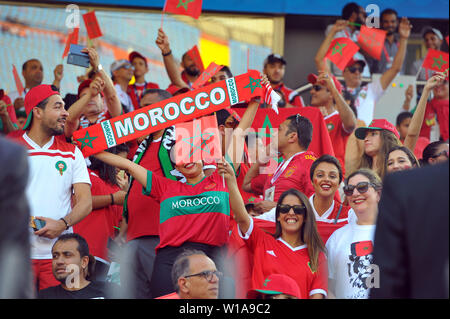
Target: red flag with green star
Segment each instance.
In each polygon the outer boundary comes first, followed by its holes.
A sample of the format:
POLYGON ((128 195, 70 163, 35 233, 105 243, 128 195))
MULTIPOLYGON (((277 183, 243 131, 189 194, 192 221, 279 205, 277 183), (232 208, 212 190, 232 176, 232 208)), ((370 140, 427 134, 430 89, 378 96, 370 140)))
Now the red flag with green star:
POLYGON ((196 19, 201 15, 202 7, 202 0, 167 0, 164 7, 163 12, 168 12, 174 14, 185 15, 190 16, 196 19))
POLYGON ((365 51, 372 57, 380 61, 382 51, 384 46, 386 35, 386 31, 379 29, 366 27, 365 25, 361 25, 360 34, 358 38, 358 42, 361 48, 365 51))
POLYGON ((359 51, 359 47, 350 39, 343 37, 341 38, 337 38, 333 40, 327 53, 325 56, 327 58, 334 63, 337 67, 343 71, 348 63, 355 53, 359 51))
POLYGON ((220 138, 216 116, 212 116, 204 117, 187 122, 175 124, 176 139, 175 150, 175 162, 177 165, 191 163, 201 160, 208 162, 213 162, 222 158, 220 138))
POLYGON ((89 39, 94 39, 103 36, 100 26, 96 17, 95 11, 91 11, 82 15, 86 28, 86 29, 89 39))
POLYGON ((436 50, 430 48, 427 53, 427 55, 424 60, 422 66, 425 69, 431 70, 439 72, 443 72, 449 68, 449 54, 445 52, 436 50))

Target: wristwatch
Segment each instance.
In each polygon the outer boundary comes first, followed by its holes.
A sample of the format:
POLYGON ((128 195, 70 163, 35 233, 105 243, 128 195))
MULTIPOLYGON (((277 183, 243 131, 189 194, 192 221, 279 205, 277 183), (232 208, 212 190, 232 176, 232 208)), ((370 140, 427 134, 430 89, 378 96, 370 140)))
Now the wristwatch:
POLYGON ((96 72, 98 72, 102 70, 103 70, 103 68, 101 64, 100 63, 97 67, 96 72))
POLYGON ((60 220, 61 220, 65 223, 66 227, 65 229, 68 230, 70 226, 69 226, 68 222, 63 218, 60 218, 60 220))

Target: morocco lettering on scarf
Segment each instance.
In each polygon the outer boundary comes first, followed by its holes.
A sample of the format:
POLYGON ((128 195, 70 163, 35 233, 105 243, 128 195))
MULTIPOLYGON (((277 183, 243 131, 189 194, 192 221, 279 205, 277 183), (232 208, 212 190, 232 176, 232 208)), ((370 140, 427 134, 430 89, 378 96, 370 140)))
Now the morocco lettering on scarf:
POLYGON ((243 101, 248 101, 252 98, 264 94, 259 71, 251 70, 247 73, 192 91, 188 92, 116 117, 111 119, 77 131, 73 133, 73 138, 85 157, 89 156, 111 147, 115 146, 165 128, 172 125, 190 120, 231 106, 243 101))

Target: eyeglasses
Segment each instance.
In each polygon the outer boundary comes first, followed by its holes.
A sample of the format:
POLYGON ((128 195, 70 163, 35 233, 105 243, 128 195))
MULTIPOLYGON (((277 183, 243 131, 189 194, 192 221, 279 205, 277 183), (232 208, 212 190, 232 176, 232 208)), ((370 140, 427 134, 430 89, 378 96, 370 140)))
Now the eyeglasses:
POLYGON ((280 204, 278 205, 277 206, 278 210, 281 214, 285 214, 289 213, 292 208, 294 212, 297 215, 305 215, 307 210, 305 206, 301 205, 294 205, 280 204))
POLYGON ((442 156, 446 156, 444 157, 449 158, 449 150, 444 150, 439 153, 435 155, 431 156, 431 158, 436 158, 442 156))
POLYGON ((205 271, 198 273, 185 276, 183 277, 186 278, 198 276, 205 278, 208 282, 211 282, 213 279, 214 274, 216 277, 220 278, 223 274, 222 272, 216 271, 206 270, 208 271, 205 271))
POLYGON ((363 69, 359 67, 352 66, 347 69, 352 73, 356 73, 357 70, 358 72, 361 73, 363 72, 363 69))
POLYGON ((345 195, 349 197, 350 196, 352 196, 354 192, 355 187, 356 188, 360 194, 366 193, 368 190, 369 186, 371 186, 375 189, 376 189, 376 185, 372 183, 368 182, 361 182, 356 185, 348 185, 344 186, 343 190, 345 195))

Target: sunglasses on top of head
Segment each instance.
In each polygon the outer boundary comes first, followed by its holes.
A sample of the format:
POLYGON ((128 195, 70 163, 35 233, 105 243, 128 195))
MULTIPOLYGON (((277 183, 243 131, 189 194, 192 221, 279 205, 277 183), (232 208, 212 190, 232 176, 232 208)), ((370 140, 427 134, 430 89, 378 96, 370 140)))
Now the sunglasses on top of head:
POLYGON ((370 185, 371 186, 375 189, 376 189, 376 187, 377 186, 372 183, 368 182, 361 182, 356 185, 348 185, 344 186, 343 190, 345 195, 348 196, 352 196, 354 192, 355 187, 356 188, 360 194, 366 193, 368 190, 370 185))
POLYGON ((293 210, 293 212, 297 215, 305 215, 306 213, 306 207, 303 205, 292 205, 282 204, 278 204, 277 206, 278 210, 281 214, 285 214, 289 213, 292 208, 293 210))

